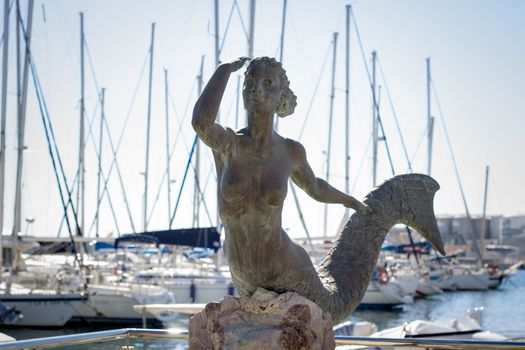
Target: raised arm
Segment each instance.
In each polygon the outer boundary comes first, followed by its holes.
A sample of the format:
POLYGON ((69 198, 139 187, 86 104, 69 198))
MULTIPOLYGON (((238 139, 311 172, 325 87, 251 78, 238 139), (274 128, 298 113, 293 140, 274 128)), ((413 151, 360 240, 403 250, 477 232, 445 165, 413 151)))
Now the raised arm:
POLYGON ((291 175, 292 181, 306 192, 310 196, 319 202, 328 203, 334 203, 343 204, 345 207, 350 208, 363 213, 369 211, 369 208, 358 200, 353 197, 338 190, 326 182, 326 181, 315 176, 306 158, 306 152, 304 148, 300 143, 293 141, 292 147, 292 151, 295 163, 295 167, 291 175))
POLYGON ((230 133, 222 126, 215 122, 219 108, 230 74, 240 69, 249 58, 245 57, 241 57, 230 62, 220 64, 207 84, 196 103, 193 112, 192 125, 194 129, 199 135, 203 142, 213 149, 218 149, 227 144, 227 138, 230 133))

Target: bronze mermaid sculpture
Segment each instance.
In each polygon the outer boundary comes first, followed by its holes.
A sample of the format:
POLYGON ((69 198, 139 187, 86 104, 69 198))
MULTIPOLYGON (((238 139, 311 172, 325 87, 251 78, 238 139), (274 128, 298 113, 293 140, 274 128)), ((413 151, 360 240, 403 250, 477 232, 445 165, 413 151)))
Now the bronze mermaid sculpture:
POLYGON ((275 59, 267 57, 251 59, 243 57, 219 65, 194 106, 192 124, 202 141, 212 149, 217 172, 219 211, 226 233, 224 246, 234 284, 240 295, 251 296, 259 287, 280 293, 292 291, 312 300, 324 310, 330 312, 334 323, 342 322, 357 306, 365 293, 378 257, 381 245, 389 229, 399 222, 413 227, 444 255, 444 249, 433 211, 433 196, 440 186, 432 178, 419 174, 401 175, 389 180, 371 192, 362 202, 336 189, 323 180, 315 176, 307 160, 305 149, 299 142, 280 136, 273 127, 275 113, 281 118, 292 114, 296 104, 296 98, 289 86, 285 71, 275 59), (326 203, 337 203, 356 210, 349 220, 333 248, 316 269, 305 250, 290 239, 281 226, 281 217, 289 178, 315 200, 326 203), (245 75, 242 95, 247 115, 247 127, 236 131, 216 123, 216 117, 230 74, 240 69, 250 60, 245 75))

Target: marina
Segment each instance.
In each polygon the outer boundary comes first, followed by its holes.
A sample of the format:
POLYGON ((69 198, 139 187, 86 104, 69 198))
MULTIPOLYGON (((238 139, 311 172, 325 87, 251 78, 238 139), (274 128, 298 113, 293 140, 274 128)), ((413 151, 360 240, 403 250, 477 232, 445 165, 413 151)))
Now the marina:
POLYGON ((272 0, 263 3, 252 0, 173 2, 160 0, 121 12, 126 2, 4 0, 3 17, 0 129, 0 330, 7 338, 0 348, 89 348, 95 342, 100 349, 167 348, 200 350, 234 343, 238 347, 333 347, 334 333, 337 346, 390 349, 406 347, 521 349, 525 347, 525 307, 521 301, 525 288, 525 213, 522 205, 524 166, 514 161, 525 146, 518 131, 525 128, 511 101, 522 101, 511 87, 508 57, 494 56, 505 44, 497 35, 515 43, 524 29, 517 0, 506 0, 494 7, 477 6, 470 32, 452 15, 471 16, 474 3, 430 2, 424 7, 412 0, 399 7, 376 0, 365 3, 272 0), (489 14, 500 13, 483 50, 476 47, 489 14), (120 24, 107 21, 120 12, 120 24), (495 86, 506 86, 508 91, 495 93, 495 86), (434 21, 446 17, 448 26, 434 21))
MULTIPOLYGON (((517 340, 521 339, 522 343, 497 343, 490 348, 499 349, 523 349, 525 336, 522 326, 525 307, 520 301, 525 290, 525 271, 521 270, 498 290, 480 291, 450 292, 429 298, 417 300, 414 303, 395 310, 382 311, 376 310, 357 311, 348 319, 355 323, 365 321, 373 322, 381 329, 393 327, 417 319, 438 319, 454 317, 470 308, 483 307, 481 322, 483 329, 506 336, 517 340)), ((136 345, 147 344, 148 348, 155 349, 160 349, 168 347, 176 349, 187 349, 187 339, 173 340, 176 335, 170 335, 170 326, 157 330, 147 330, 135 329, 129 334, 137 334, 127 340, 115 340, 97 344, 98 349, 114 349, 116 345, 136 345), (139 340, 141 332, 146 334, 150 332, 149 340, 139 340)), ((98 332, 101 339, 111 339, 108 335, 121 335, 120 339, 125 332, 121 330, 103 330, 99 328, 80 327, 72 328, 67 327, 60 329, 24 328, 16 329, 2 329, 3 333, 10 335, 20 340, 61 336, 72 336, 71 340, 76 335, 78 339, 94 332, 98 332)), ((347 341, 352 344, 369 344, 375 342, 380 344, 383 340, 376 338, 353 337, 347 341)), ((456 341, 454 349, 479 349, 481 344, 470 344, 470 346, 461 346, 461 342, 456 341)), ((408 340, 418 344, 422 347, 428 347, 423 340, 408 340)), ((75 348, 80 349, 88 349, 90 345, 82 345, 80 341, 75 348)), ((0 344, 0 348, 10 348, 5 347, 0 344)), ((183 334, 178 337, 184 338, 183 334)), ((94 341, 90 339, 87 343, 94 341)))
MULTIPOLYGON (((483 330, 502 335, 510 339, 525 339, 525 321, 522 316, 525 311, 525 306, 521 301, 525 288, 525 270, 519 270, 516 274, 498 289, 483 291, 462 291, 448 292, 421 299, 416 299, 414 303, 404 305, 396 309, 384 310, 357 310, 347 319, 355 324, 359 322, 370 322, 376 325, 378 330, 382 330, 400 325, 418 319, 431 320, 453 318, 466 313, 468 309, 481 308, 480 324, 483 330)), ((19 340, 81 334, 113 329, 121 327, 108 325, 95 327, 80 326, 66 327, 48 329, 20 327, 12 328, 3 328, 2 332, 19 340)), ((182 331, 181 324, 172 324, 168 323, 161 329, 182 331)), ((179 340, 168 344, 179 344, 177 349, 187 349, 187 341, 179 340)), ((163 345, 155 346, 155 340, 149 345, 154 349, 165 347, 165 342, 159 342, 163 345)), ((89 344, 83 347, 79 345, 77 349, 89 349, 89 344)), ((106 349, 101 343, 101 349, 106 349)), ((114 348, 108 345, 107 349, 114 348)))

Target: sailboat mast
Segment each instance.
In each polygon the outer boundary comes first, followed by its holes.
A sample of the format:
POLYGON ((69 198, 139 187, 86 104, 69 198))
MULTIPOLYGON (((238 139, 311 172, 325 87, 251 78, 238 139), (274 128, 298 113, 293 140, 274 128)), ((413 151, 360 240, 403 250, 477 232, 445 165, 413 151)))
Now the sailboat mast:
POLYGON ((167 168, 167 183, 168 205, 168 229, 171 230, 171 219, 170 221, 171 213, 171 183, 170 160, 170 139, 169 134, 170 136, 169 119, 169 110, 168 105, 169 107, 168 80, 168 73, 167 69, 164 69, 165 101, 165 114, 166 136, 166 146, 167 168))
MULTIPOLYGON (((279 62, 283 62, 284 39, 285 31, 286 10, 287 8, 287 0, 283 0, 283 6, 282 21, 281 30, 280 43, 280 47, 279 62)), ((280 118, 276 117, 278 118, 275 118, 274 127, 276 131, 278 131, 279 123, 280 118)))
POLYGON ((239 129, 238 128, 239 122, 239 115, 240 97, 240 80, 241 78, 238 74, 237 78, 236 97, 236 105, 235 124, 235 130, 239 129))
MULTIPOLYGON (((25 133, 26 107, 28 84, 28 73, 29 57, 31 37, 33 12, 34 1, 30 0, 28 4, 27 27, 25 31, 25 48, 24 63, 22 79, 22 86, 18 109, 18 131, 17 154, 17 165, 15 191, 15 202, 13 228, 12 234, 13 244, 13 253, 17 251, 17 240, 18 235, 21 231, 21 203, 22 199, 21 194, 23 166, 23 157, 25 133)), ((18 255, 15 253, 13 255, 13 266, 16 270, 18 267, 18 255)), ((17 26, 22 25, 19 20, 17 26)))
POLYGON ((430 58, 426 58, 427 76, 427 128, 428 136, 427 134, 428 142, 428 160, 427 173, 430 177, 431 173, 432 155, 433 135, 434 119, 431 112, 431 73, 430 58))
POLYGON ((102 175, 102 158, 103 136, 104 125, 105 93, 105 88, 102 88, 100 97, 101 109, 100 121, 99 134, 98 162, 97 185, 97 196, 96 219, 96 237, 99 238, 100 204, 101 204, 100 195, 102 175))
POLYGON ((283 0, 283 4, 282 21, 281 29, 280 44, 280 51, 279 62, 281 62, 282 64, 283 58, 284 44, 285 28, 286 20, 287 0, 283 0))
POLYGON ((376 187, 377 177, 377 167, 378 139, 378 114, 376 91, 376 62, 377 54, 375 50, 372 53, 372 112, 373 110, 372 117, 373 117, 372 124, 372 130, 373 152, 373 186, 376 187))
POLYGON ((484 220, 486 217, 486 209, 487 205, 488 189, 489 171, 489 166, 486 166, 485 177, 484 196, 483 207, 483 211, 482 216, 484 220))
MULTIPOLYGON (((337 43, 338 33, 334 31, 333 36, 333 50, 332 73, 331 87, 330 100, 329 121, 328 132, 328 140, 327 151, 326 158, 327 156, 326 167, 326 174, 325 178, 327 182, 329 182, 330 172, 331 141, 332 137, 333 113, 333 107, 335 95, 335 79, 336 65, 337 43)), ((327 237, 328 206, 326 203, 324 214, 324 236, 327 237)))
POLYGON ((248 57, 252 58, 253 56, 254 33, 255 23, 255 13, 256 1, 254 0, 250 0, 250 5, 249 9, 250 17, 249 31, 248 46, 248 57))
MULTIPOLYGON (((195 147, 195 165, 194 192, 193 215, 193 227, 199 227, 200 215, 200 203, 201 201, 200 190, 200 141, 201 140, 197 139, 195 147)), ((200 72, 197 78, 198 82, 198 95, 200 96, 202 92, 203 82, 203 77, 204 55, 201 58, 200 72)))
POLYGON ((148 187, 149 165, 149 155, 150 137, 151 115, 151 103, 152 87, 153 65, 154 42, 155 24, 156 23, 152 23, 151 30, 150 58, 149 73, 148 98, 147 112, 146 143, 145 169, 144 176, 144 201, 143 224, 143 231, 147 233, 147 224, 148 202, 148 187))
POLYGON ((219 38, 219 0, 214 0, 214 15, 215 45, 215 66, 217 67, 220 63, 220 59, 219 38))
MULTIPOLYGON (((349 147, 350 135, 350 90, 350 25, 351 5, 346 5, 346 34, 345 57, 345 163, 345 193, 349 194, 350 190, 350 156, 349 152, 350 146, 349 147)), ((345 210, 348 211, 348 208, 345 210)))
MULTIPOLYGON (((5 186, 5 153, 6 145, 5 138, 7 102, 8 60, 9 34, 9 0, 4 0, 4 32, 3 55, 2 82, 2 101, 1 110, 0 133, 0 267, 2 267, 3 259, 3 242, 4 208, 5 186)), ((1 274, 0 279, 1 281, 1 274)))
POLYGON ((80 123, 79 146, 79 156, 78 175, 79 185, 77 191, 77 208, 80 212, 80 223, 77 234, 79 236, 83 236, 84 224, 84 209, 85 171, 84 157, 85 155, 84 132, 85 122, 85 97, 84 61, 84 19, 82 11, 80 14, 80 69, 81 77, 80 92, 81 96, 80 101, 80 123))
POLYGON ((484 195, 483 206, 482 219, 482 223, 481 238, 480 236, 482 247, 482 252, 483 250, 483 241, 485 238, 488 223, 486 219, 486 212, 488 193, 489 168, 489 166, 486 166, 485 173, 484 195))

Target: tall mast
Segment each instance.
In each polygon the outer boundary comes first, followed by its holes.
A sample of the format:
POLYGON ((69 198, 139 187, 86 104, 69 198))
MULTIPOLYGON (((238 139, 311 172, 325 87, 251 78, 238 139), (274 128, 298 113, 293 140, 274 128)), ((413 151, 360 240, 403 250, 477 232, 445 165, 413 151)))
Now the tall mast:
POLYGON ((486 218, 486 211, 488 194, 488 190, 489 172, 489 166, 486 166, 485 173, 484 197, 483 204, 482 221, 481 242, 482 242, 485 237, 486 233, 486 223, 487 225, 486 218))
POLYGON ((254 33, 255 21, 255 14, 256 0, 250 0, 250 5, 249 9, 250 17, 249 29, 248 50, 248 57, 252 58, 253 56, 254 33))
MULTIPOLYGON (((198 227, 200 219, 200 204, 201 200, 200 191, 200 141, 201 140, 197 139, 195 151, 195 168, 194 192, 193 215, 193 227, 198 227)), ((198 95, 200 96, 202 92, 203 81, 203 77, 204 55, 201 58, 200 72, 197 78, 198 82, 198 95)))
POLYGON ((100 203, 101 205, 100 195, 102 175, 102 154, 103 140, 104 120, 105 116, 104 112, 105 106, 105 88, 102 88, 100 97, 101 109, 100 121, 99 132, 99 139, 98 158, 98 162, 97 185, 97 196, 96 219, 96 237, 99 238, 99 227, 100 203))
POLYGON ((3 242, 4 208, 5 186, 5 154, 6 144, 5 139, 7 100, 8 62, 9 32, 9 4, 10 0, 4 0, 4 32, 3 55, 2 82, 1 99, 2 99, 0 129, 0 268, 3 262, 2 250, 3 252, 3 242))
POLYGON ((166 136, 166 146, 167 168, 167 182, 168 204, 168 221, 169 225, 168 229, 171 230, 171 183, 170 160, 170 141, 169 134, 170 136, 169 119, 169 110, 168 105, 169 107, 168 80, 168 72, 165 68, 164 71, 165 93, 165 114, 166 136))
POLYGON ((486 211, 487 203, 488 189, 489 171, 489 166, 486 166, 485 177, 484 196, 483 207, 483 211, 482 215, 483 219, 486 218, 486 211))
POLYGON ((283 0, 282 22, 281 30, 280 43, 280 53, 279 60, 282 64, 283 58, 284 46, 285 26, 286 20, 287 0, 283 0))
MULTIPOLYGON (((285 29, 286 12, 287 6, 287 0, 283 0, 282 24, 281 28, 280 45, 279 58, 279 62, 283 62, 284 41, 285 29)), ((279 122, 280 118, 276 117, 278 118, 275 118, 274 127, 276 131, 278 130, 279 122)))
MULTIPOLYGON (((330 172, 331 141, 332 135, 333 113, 333 107, 335 95, 335 81, 336 63, 337 43, 338 33, 334 31, 333 36, 333 50, 332 73, 331 89, 330 98, 329 125, 328 130, 328 143, 327 150, 326 175, 325 177, 327 182, 329 182, 330 172)), ((324 214, 324 236, 327 237, 328 206, 326 203, 324 214)))
POLYGON ((431 73, 430 58, 426 58, 427 76, 427 122, 428 154, 428 158, 427 175, 431 175, 432 151, 433 137, 433 133, 434 119, 431 112, 431 73))
POLYGON ((373 110, 372 117, 373 117, 372 124, 372 130, 373 152, 373 186, 376 187, 377 177, 377 163, 378 141, 378 124, 376 87, 376 60, 377 54, 375 50, 372 53, 372 112, 373 110))
POLYGON ((150 58, 149 73, 148 98, 147 113, 146 144, 146 148, 144 180, 144 202, 143 225, 143 231, 147 233, 147 223, 148 201, 148 190, 149 156, 150 136, 151 114, 151 103, 152 87, 153 65, 154 41, 155 23, 152 23, 151 30, 150 58))
POLYGON ((239 129, 238 128, 239 122, 239 115, 240 97, 240 82, 241 78, 239 74, 237 77, 236 100, 236 105, 235 124, 235 130, 239 129))
POLYGON ((77 208, 80 212, 80 223, 77 235, 82 237, 84 228, 84 216, 85 178, 84 180, 85 172, 85 146, 84 142, 85 112, 85 98, 84 59, 84 19, 82 11, 80 14, 80 58, 81 82, 80 91, 81 95, 80 102, 80 124, 79 147, 79 158, 78 173, 79 185, 77 191, 77 208))
POLYGON ((345 191, 348 195, 350 191, 350 168, 349 170, 350 162, 349 146, 350 136, 350 91, 350 25, 351 5, 346 5, 346 24, 345 67, 345 191))
POLYGON ((379 132, 377 116, 377 102, 376 89, 377 91, 376 83, 376 66, 377 52, 372 50, 372 186, 375 186, 377 181, 377 144, 379 140, 378 133, 379 132))
POLYGON ((219 39, 220 38, 219 31, 219 0, 214 0, 214 26, 215 36, 214 34, 215 40, 215 64, 216 68, 219 64, 220 62, 220 58, 219 39))
MULTIPOLYGON (((28 84, 28 71, 30 47, 34 1, 30 0, 28 4, 27 27, 25 31, 25 44, 24 65, 23 69, 21 94, 18 107, 18 131, 17 154, 17 167, 16 174, 14 218, 12 235, 13 243, 13 259, 14 257, 13 268, 18 269, 17 240, 18 235, 21 231, 21 203, 22 199, 21 194, 22 181, 23 163, 23 157, 25 133, 26 107, 28 84)), ((17 21, 17 26, 21 26, 21 21, 17 21)))

